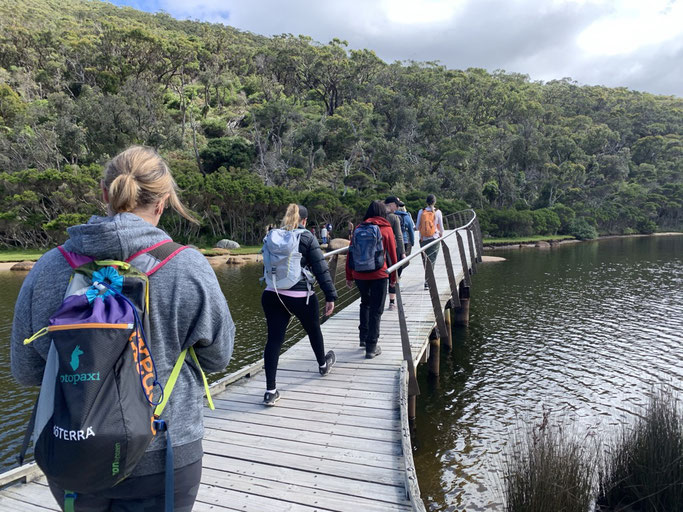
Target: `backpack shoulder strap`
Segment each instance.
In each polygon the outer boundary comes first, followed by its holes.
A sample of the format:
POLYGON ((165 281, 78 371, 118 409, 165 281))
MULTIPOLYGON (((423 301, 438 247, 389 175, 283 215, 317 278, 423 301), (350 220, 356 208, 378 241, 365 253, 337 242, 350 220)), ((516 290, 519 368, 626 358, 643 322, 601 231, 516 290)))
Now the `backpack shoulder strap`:
POLYGON ((75 269, 94 260, 94 258, 73 252, 65 250, 63 246, 58 246, 58 249, 72 269, 75 269))
POLYGON ((126 262, 130 263, 143 272, 148 276, 153 274, 167 263, 180 252, 189 247, 173 242, 170 238, 137 252, 127 259, 126 262))

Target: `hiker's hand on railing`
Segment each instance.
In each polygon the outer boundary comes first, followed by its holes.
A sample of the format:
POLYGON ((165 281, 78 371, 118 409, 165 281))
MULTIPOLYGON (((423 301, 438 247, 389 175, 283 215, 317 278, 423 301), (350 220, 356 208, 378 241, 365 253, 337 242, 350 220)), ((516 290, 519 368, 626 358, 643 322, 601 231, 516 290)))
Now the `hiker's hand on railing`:
POLYGON ((333 313, 334 309, 334 305, 335 305, 334 301, 330 302, 329 301, 325 303, 325 311, 324 315, 326 316, 330 316, 333 313))
POLYGON ((349 288, 353 288, 354 284, 354 281, 352 280, 348 280, 347 278, 346 283, 347 287, 349 288))

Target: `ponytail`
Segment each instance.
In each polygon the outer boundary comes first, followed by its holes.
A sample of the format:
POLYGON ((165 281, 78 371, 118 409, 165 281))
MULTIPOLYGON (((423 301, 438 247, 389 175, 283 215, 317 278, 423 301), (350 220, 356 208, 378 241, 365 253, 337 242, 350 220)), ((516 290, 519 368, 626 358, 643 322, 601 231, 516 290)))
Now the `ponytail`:
POLYGON ((141 146, 133 146, 115 156, 106 166, 102 185, 107 189, 109 196, 108 208, 111 214, 126 212, 131 212, 137 208, 157 203, 167 195, 169 204, 174 210, 192 223, 199 224, 198 220, 190 214, 180 200, 177 193, 178 188, 167 164, 153 149, 141 146))
POLYGON ((297 204, 292 203, 288 205, 288 206, 285 214, 283 218, 281 223, 281 227, 285 229, 292 230, 297 228, 301 219, 299 213, 299 208, 297 204))

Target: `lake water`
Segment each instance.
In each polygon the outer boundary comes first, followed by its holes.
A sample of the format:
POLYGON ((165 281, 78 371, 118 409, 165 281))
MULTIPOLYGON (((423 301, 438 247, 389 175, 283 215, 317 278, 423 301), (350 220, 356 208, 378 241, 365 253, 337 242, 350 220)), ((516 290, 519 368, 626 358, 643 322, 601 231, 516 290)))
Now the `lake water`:
POLYGON ((439 381, 428 378, 425 365, 419 369, 422 395, 418 398, 416 463, 422 495, 428 510, 453 511, 501 510, 497 481, 502 455, 512 435, 527 424, 539 424, 546 410, 552 423, 564 425, 590 440, 608 439, 646 404, 652 388, 666 382, 680 392, 683 384, 683 236, 666 237, 620 238, 560 246, 549 250, 528 249, 494 252, 508 261, 481 265, 473 280, 469 329, 456 329, 454 349, 450 355, 442 354, 439 381))
MULTIPOLYGON (((608 435, 632 420, 634 412, 645 403, 652 386, 665 381, 680 390, 683 386, 683 260, 683 236, 611 239, 563 246, 547 250, 496 251, 506 262, 481 264, 473 282, 469 329, 456 328, 454 351, 441 357, 441 378, 429 379, 424 365, 418 369, 422 394, 418 399, 415 459, 422 493, 428 510, 499 510, 496 476, 501 456, 511 435, 521 424, 539 422, 545 410, 550 412, 550 419, 572 424, 583 433, 593 436, 608 435)), ((2 423, 0 430, 0 471, 12 467, 36 392, 17 387, 9 372, 9 338, 13 306, 24 276, 0 271, 0 372, 2 423)), ((221 266, 216 272, 237 325, 235 353, 226 374, 261 358, 265 337, 265 324, 260 305, 260 264, 240 267, 221 266)), ((356 299, 354 294, 339 286, 343 304, 356 299)))

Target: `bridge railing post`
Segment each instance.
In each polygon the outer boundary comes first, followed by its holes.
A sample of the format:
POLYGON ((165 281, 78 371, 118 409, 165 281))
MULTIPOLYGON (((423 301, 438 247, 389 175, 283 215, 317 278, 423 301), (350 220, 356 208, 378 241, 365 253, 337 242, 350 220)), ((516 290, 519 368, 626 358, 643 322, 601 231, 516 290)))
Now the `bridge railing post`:
POLYGON ((464 245, 461 234, 457 230, 456 235, 457 241, 462 270, 463 270, 464 278, 467 287, 471 287, 471 278, 469 270, 469 266, 467 260, 464 248, 464 245))
POLYGON ((473 231, 476 245, 477 249, 477 262, 482 263, 483 247, 483 243, 481 229, 478 216, 473 223, 473 231))
POLYGON ((452 307, 459 306, 458 286, 453 267, 453 263, 451 255, 450 250, 446 242, 442 240, 441 245, 443 252, 447 270, 447 274, 451 293, 451 303, 452 307))
POLYGON ((425 258, 425 268, 428 286, 434 314, 438 331, 440 337, 446 334, 446 327, 436 282, 432 264, 430 258, 425 258))
POLYGON ((335 283, 336 274, 338 265, 339 256, 340 255, 336 254, 332 257, 332 260, 329 265, 329 270, 331 278, 333 283, 335 283))
POLYGON ((415 416, 415 399, 420 393, 419 385, 417 381, 415 366, 413 359, 405 314, 399 282, 396 282, 395 288, 401 338, 401 342, 403 358, 407 364, 408 375, 409 415, 413 419, 415 416), (410 406, 412 402, 412 408, 410 406), (410 414, 412 411, 412 417, 410 414))
POLYGON ((477 257, 475 252, 474 239, 471 224, 467 229, 468 247, 470 255, 471 269, 473 275, 477 273, 477 257))

